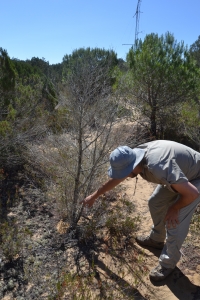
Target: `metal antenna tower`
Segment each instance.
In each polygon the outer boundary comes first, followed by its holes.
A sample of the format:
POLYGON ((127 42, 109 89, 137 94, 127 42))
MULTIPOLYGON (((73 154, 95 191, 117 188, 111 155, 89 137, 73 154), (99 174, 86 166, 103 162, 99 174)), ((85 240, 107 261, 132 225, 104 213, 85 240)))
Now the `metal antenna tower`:
POLYGON ((134 45, 137 50, 138 42, 139 29, 140 13, 140 8, 142 0, 138 0, 136 11, 135 15, 133 16, 136 16, 136 20, 135 35, 135 41, 134 45))
POLYGON ((132 48, 134 45, 136 50, 137 49, 138 43, 138 36, 140 32, 139 31, 140 12, 140 8, 142 0, 138 0, 136 11, 134 17, 133 15, 133 19, 136 15, 136 20, 135 35, 135 39, 134 44, 121 44, 124 45, 132 45, 132 48))

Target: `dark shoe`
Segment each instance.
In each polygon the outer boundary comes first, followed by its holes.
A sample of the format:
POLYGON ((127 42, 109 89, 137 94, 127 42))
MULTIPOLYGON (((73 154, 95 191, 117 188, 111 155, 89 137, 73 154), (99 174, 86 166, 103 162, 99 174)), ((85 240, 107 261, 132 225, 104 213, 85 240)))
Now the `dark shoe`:
POLYGON ((166 268, 162 266, 159 264, 158 266, 151 270, 151 271, 149 275, 150 279, 154 281, 161 281, 165 279, 167 277, 172 273, 174 269, 170 268, 166 268))
POLYGON ((152 247, 155 248, 159 249, 163 249, 164 245, 164 242, 158 242, 153 240, 148 236, 138 236, 137 238, 136 236, 136 241, 139 245, 144 246, 152 247))

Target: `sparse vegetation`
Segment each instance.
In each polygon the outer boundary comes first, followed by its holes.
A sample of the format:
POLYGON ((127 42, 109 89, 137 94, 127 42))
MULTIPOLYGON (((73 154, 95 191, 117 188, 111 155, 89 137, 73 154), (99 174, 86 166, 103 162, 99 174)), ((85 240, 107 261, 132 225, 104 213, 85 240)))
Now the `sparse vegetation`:
MULTIPOLYGON (((133 147, 137 144, 156 138, 169 137, 174 140, 183 142, 199 150, 199 113, 200 75, 198 63, 198 42, 188 51, 183 44, 177 44, 173 36, 169 34, 161 37, 153 34, 147 37, 137 50, 131 49, 126 62, 118 60, 115 52, 97 48, 76 49, 69 55, 65 55, 61 64, 51 66, 45 59, 33 58, 27 61, 11 60, 7 52, 0 47, 0 218, 0 276, 0 298, 9 295, 15 300, 44 299, 54 300, 69 299, 133 299, 148 271, 145 262, 145 254, 135 247, 134 237, 141 219, 135 215, 135 208, 133 204, 119 188, 102 196, 91 209, 83 208, 80 201, 97 188, 104 179, 110 151, 118 145, 127 144, 133 147), (110 267, 105 263, 109 259, 110 267)), ((199 231, 199 210, 192 219, 191 232, 199 231)))

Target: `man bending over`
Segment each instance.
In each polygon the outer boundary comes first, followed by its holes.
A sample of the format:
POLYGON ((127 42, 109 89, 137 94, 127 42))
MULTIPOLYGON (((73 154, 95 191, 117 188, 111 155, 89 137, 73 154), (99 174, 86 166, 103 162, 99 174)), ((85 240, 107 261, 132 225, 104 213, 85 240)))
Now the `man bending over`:
POLYGON ((110 165, 108 172, 110 179, 97 190, 82 201, 83 205, 92 206, 95 201, 99 196, 112 189, 128 177, 135 178, 139 173, 145 180, 158 184, 150 198, 148 203, 153 223, 152 229, 149 236, 137 236, 136 241, 142 246, 147 246, 162 249, 159 259, 159 263, 150 273, 150 278, 156 281, 160 281, 166 278, 174 269, 181 256, 180 249, 187 235, 191 219, 196 207, 200 202, 200 153, 184 145, 172 141, 158 140, 140 145, 133 149, 127 146, 120 146, 113 151, 110 156, 110 165))

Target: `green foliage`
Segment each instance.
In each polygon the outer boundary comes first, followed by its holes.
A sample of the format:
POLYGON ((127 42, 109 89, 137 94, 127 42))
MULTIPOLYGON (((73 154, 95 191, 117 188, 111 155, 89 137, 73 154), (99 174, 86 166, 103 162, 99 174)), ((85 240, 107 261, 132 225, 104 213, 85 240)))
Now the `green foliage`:
POLYGON ((129 237, 136 231, 138 224, 139 219, 136 217, 137 218, 132 218, 128 216, 124 218, 124 215, 121 213, 117 214, 118 215, 115 214, 111 215, 107 220, 105 225, 108 230, 108 231, 111 236, 119 239, 125 236, 125 237, 129 237))
POLYGON ((55 64, 49 65, 48 78, 50 78, 50 79, 54 84, 58 84, 62 82, 62 75, 63 67, 63 63, 57 63, 59 64, 55 64))
POLYGON ((17 223, 13 220, 10 224, 7 222, 1 224, 0 231, 0 243, 2 252, 5 257, 8 261, 12 261, 15 259, 22 253, 23 249, 24 237, 26 236, 30 236, 31 232, 26 228, 19 228, 17 223))
POLYGON ((41 98, 39 103, 43 103, 45 109, 49 111, 53 111, 57 103, 57 94, 55 88, 53 84, 48 76, 50 67, 49 68, 49 63, 44 60, 46 59, 42 59, 36 58, 35 57, 30 60, 24 61, 17 60, 15 59, 14 58, 13 63, 16 70, 17 76, 18 85, 20 83, 23 87, 28 86, 37 90, 38 92, 38 84, 39 82, 41 86, 40 89, 41 94, 39 97, 41 98))
MULTIPOLYGON (((37 75, 41 77, 43 74, 39 68, 35 65, 33 65, 29 62, 31 61, 25 61, 16 59, 12 59, 12 62, 17 73, 19 77, 20 78, 25 81, 23 83, 27 84, 27 78, 34 76, 32 75, 37 75)), ((31 80, 30 81, 31 83, 31 80)))
POLYGON ((200 35, 199 35, 197 40, 190 46, 190 52, 191 54, 194 58, 195 59, 198 66, 199 68, 200 66, 200 35))
POLYGON ((137 49, 131 49, 127 55, 127 59, 130 66, 130 70, 132 81, 129 79, 129 87, 132 91, 138 102, 143 107, 143 111, 150 121, 150 127, 152 135, 155 136, 164 138, 163 133, 164 122, 169 118, 173 118, 177 115, 176 105, 187 101, 193 98, 197 95, 200 76, 200 73, 196 66, 194 61, 183 42, 179 43, 177 42, 172 34, 168 33, 164 35, 150 34, 146 36, 143 42, 140 40, 137 49), (159 136, 158 131, 162 134, 159 136))
POLYGON ((7 121, 0 121, 0 136, 4 136, 5 137, 9 130, 10 133, 11 128, 9 122, 7 121))
POLYGON ((27 77, 34 75, 38 75, 41 77, 48 76, 49 68, 49 62, 48 62, 43 58, 41 59, 37 57, 33 57, 31 60, 27 60, 25 61, 17 59, 16 58, 12 59, 12 62, 20 78, 27 77))
POLYGON ((55 107, 57 104, 58 103, 57 94, 55 90, 54 86, 50 80, 46 79, 43 86, 42 93, 43 101, 45 105, 45 109, 51 112, 55 109, 55 107))
POLYGON ((70 130, 73 123, 73 117, 70 113, 69 109, 66 107, 58 107, 50 117, 51 120, 50 120, 52 131, 53 133, 57 133, 58 134, 63 132, 63 130, 70 130))
POLYGON ((195 100, 196 101, 192 100, 184 104, 181 109, 181 118, 180 123, 181 121, 181 125, 185 130, 185 134, 189 139, 190 141, 194 143, 193 148, 196 148, 199 152, 200 146, 200 136, 199 138, 200 132, 200 105, 199 101, 195 100))
POLYGON ((24 164, 26 155, 24 155, 28 142, 32 141, 42 135, 46 129, 46 120, 49 114, 54 108, 57 103, 56 94, 53 85, 36 65, 32 66, 29 62, 25 62, 17 60, 10 60, 6 51, 1 50, 0 63, 0 135, 1 139, 0 146, 0 165, 5 168, 9 167, 10 168, 24 164))
POLYGON ((199 103, 193 100, 190 100, 192 101, 183 104, 182 109, 182 116, 185 123, 186 125, 187 123, 187 127, 196 127, 196 129, 200 127, 199 110, 199 103))
POLYGON ((105 88, 105 82, 111 86, 112 82, 111 74, 114 68, 117 64, 117 56, 115 52, 97 48, 92 49, 88 48, 81 48, 73 51, 71 55, 65 55, 63 59, 63 77, 64 81, 74 81, 77 89, 77 85, 76 82, 79 82, 79 90, 75 92, 78 93, 80 97, 89 97, 91 101, 96 96, 101 93, 105 88), (99 73, 96 79, 93 74, 97 74, 97 70, 101 70, 101 72, 105 72, 104 77, 103 74, 99 73), (82 91, 86 91, 87 90, 86 96, 82 91), (98 87, 97 83, 98 81, 98 87))
POLYGON ((0 88, 4 91, 6 92, 7 91, 14 88, 15 84, 15 73, 12 62, 11 61, 7 53, 7 51, 0 48, 0 88))
POLYGON ((7 107, 14 104, 14 98, 15 78, 16 76, 13 65, 6 51, 1 48, 0 49, 0 120, 5 120, 7 115, 7 107))
POLYGON ((71 55, 65 55, 63 59, 64 67, 66 70, 66 67, 69 73, 73 70, 74 70, 74 66, 80 64, 86 64, 90 62, 88 61, 91 61, 90 66, 92 71, 97 65, 102 67, 103 66, 107 63, 109 63, 110 68, 111 68, 117 65, 118 59, 117 61, 117 56, 115 52, 111 50, 109 51, 104 49, 96 48, 93 49, 89 48, 79 48, 81 49, 74 50, 71 55))
POLYGON ((124 74, 124 71, 122 69, 121 70, 119 66, 115 66, 112 73, 113 83, 113 87, 114 91, 118 89, 119 88, 121 79, 124 74))

